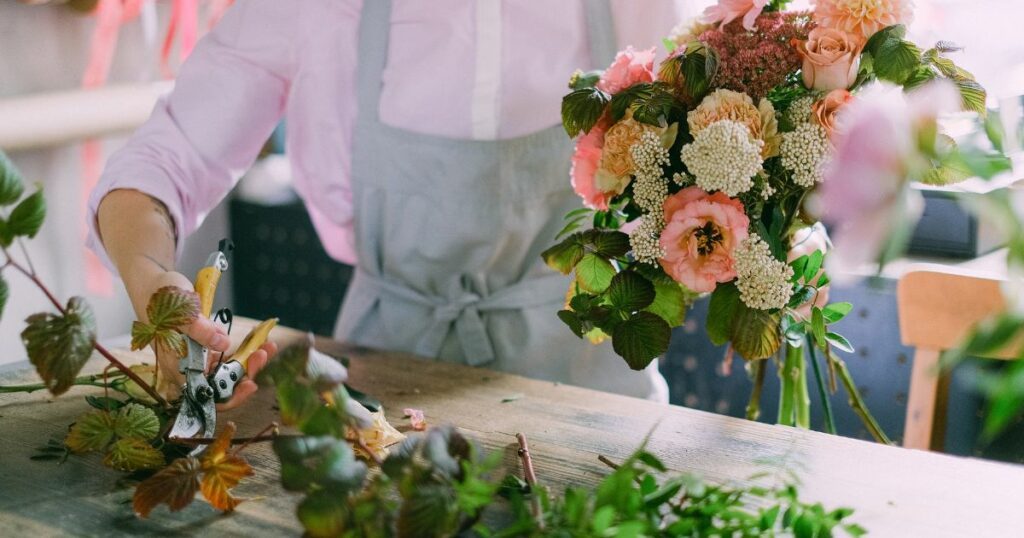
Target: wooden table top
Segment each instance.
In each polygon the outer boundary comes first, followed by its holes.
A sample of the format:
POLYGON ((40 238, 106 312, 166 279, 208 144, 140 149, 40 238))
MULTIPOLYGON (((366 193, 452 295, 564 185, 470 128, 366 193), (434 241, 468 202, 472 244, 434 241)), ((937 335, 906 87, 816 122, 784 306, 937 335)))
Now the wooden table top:
MULTIPOLYGON (((871 536, 988 537, 1024 535, 1024 467, 904 449, 785 427, 767 425, 683 408, 458 365, 427 361, 403 354, 357 349, 322 338, 317 347, 334 356, 349 356, 351 385, 383 401, 390 421, 401 429, 408 423, 400 414, 405 407, 424 409, 429 424, 453 423, 489 450, 504 450, 507 470, 520 473, 514 433, 528 434, 538 479, 559 491, 567 484, 596 484, 609 470, 596 459, 600 454, 620 462, 653 430, 649 448, 673 470, 697 474, 710 481, 742 483, 755 473, 792 467, 802 481, 801 498, 831 507, 854 507, 853 520, 867 529, 871 536)), ((69 423, 89 409, 81 396, 102 390, 78 386, 56 400, 44 393, 0 395, 0 536, 181 534, 269 536, 296 535, 302 533, 293 512, 298 498, 278 485, 278 464, 266 442, 245 450, 256 473, 236 490, 240 496, 252 498, 231 515, 223 516, 201 501, 174 515, 161 506, 145 521, 133 516, 130 504, 132 488, 119 482, 121 474, 103 467, 97 455, 73 456, 62 465, 29 459, 37 446, 64 436, 69 423)), ((263 390, 246 406, 218 418, 238 423, 240 435, 252 434, 276 418, 272 391, 263 390)), ((0 373, 0 384, 32 382, 36 376, 30 369, 22 368, 0 373)), ((274 339, 283 342, 298 336, 293 330, 275 329, 274 339)), ((126 361, 139 362, 148 358, 145 353, 118 352, 126 361)), ((87 371, 96 371, 104 365, 98 359, 87 364, 87 371)))

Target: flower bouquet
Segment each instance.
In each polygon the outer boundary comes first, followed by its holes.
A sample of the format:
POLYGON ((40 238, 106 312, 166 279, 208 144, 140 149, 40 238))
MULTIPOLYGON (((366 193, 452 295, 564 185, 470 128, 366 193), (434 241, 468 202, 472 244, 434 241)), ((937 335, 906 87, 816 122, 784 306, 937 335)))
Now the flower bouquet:
MULTIPOLYGON (((837 260, 825 261, 832 244, 819 220, 831 221, 830 208, 845 224, 836 231, 838 244, 885 227, 892 216, 914 208, 902 185, 912 179, 945 185, 978 174, 976 162, 957 152, 953 140, 938 133, 936 118, 952 95, 954 108, 985 114, 985 91, 969 74, 946 56, 958 48, 943 41, 926 50, 907 40, 905 25, 913 16, 910 0, 889 0, 877 3, 812 0, 812 11, 785 11, 787 0, 721 0, 697 21, 678 27, 665 42, 669 55, 655 68, 655 50, 622 50, 607 70, 574 74, 562 105, 563 124, 569 136, 578 137, 571 174, 572 185, 587 207, 571 212, 557 244, 542 255, 552 268, 575 277, 559 316, 573 332, 596 343, 610 339, 614 349, 633 369, 642 369, 667 350, 672 328, 683 323, 686 309, 700 295, 711 294, 706 329, 711 341, 744 358, 755 384, 748 416, 756 418, 766 359, 776 358, 782 384, 779 423, 809 427, 808 363, 814 372, 826 407, 827 428, 835 430, 825 394, 824 369, 835 391, 837 376, 851 394, 851 402, 878 440, 889 442, 865 408, 836 349, 851 352, 851 342, 830 328, 853 309, 850 303, 829 303, 830 270, 837 260), (888 99, 901 102, 905 131, 896 130, 893 111, 864 105, 888 99), (861 122, 873 113, 888 121, 861 122), (826 368, 819 367, 817 350, 824 356, 826 368)), ((897 251, 902 238, 876 235, 842 259, 849 261, 897 251)))

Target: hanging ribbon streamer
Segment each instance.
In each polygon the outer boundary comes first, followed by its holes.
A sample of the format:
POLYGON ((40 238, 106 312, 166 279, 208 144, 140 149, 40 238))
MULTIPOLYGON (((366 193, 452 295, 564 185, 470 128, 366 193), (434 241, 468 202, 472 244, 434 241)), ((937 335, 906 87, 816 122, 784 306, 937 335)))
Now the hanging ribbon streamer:
MULTIPOLYGON (((107 82, 118 42, 120 27, 127 23, 141 17, 145 37, 148 42, 155 39, 155 0, 99 0, 92 13, 97 22, 91 38, 89 56, 82 82, 83 89, 99 88, 107 82)), ((174 77, 170 59, 176 38, 178 42, 179 61, 184 62, 194 49, 198 36, 199 0, 171 0, 171 16, 161 52, 160 66, 162 75, 169 79, 174 77)), ((83 198, 82 207, 87 207, 89 195, 97 183, 102 171, 102 144, 97 140, 87 140, 82 145, 83 177, 83 198)), ((112 278, 95 254, 86 249, 85 258, 86 287, 89 292, 108 297, 113 291, 112 278)), ((234 0, 209 0, 208 28, 212 28, 232 4, 234 0)))

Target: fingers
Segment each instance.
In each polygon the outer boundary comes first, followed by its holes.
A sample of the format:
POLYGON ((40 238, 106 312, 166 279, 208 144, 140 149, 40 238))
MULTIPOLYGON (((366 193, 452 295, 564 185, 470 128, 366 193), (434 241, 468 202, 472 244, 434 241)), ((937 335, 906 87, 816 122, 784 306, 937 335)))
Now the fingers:
POLYGON ((228 401, 222 404, 217 404, 217 411, 225 411, 233 409, 243 404, 245 400, 252 396, 258 390, 258 386, 250 379, 244 379, 235 387, 234 394, 228 401))
POLYGON ((222 352, 227 351, 231 343, 230 337, 225 333, 223 328, 211 320, 203 318, 200 318, 192 323, 187 332, 188 336, 200 344, 212 351, 222 352))
POLYGON ((269 358, 267 352, 261 348, 253 353, 250 357, 248 361, 247 374, 249 377, 254 379, 258 373, 266 364, 269 358))

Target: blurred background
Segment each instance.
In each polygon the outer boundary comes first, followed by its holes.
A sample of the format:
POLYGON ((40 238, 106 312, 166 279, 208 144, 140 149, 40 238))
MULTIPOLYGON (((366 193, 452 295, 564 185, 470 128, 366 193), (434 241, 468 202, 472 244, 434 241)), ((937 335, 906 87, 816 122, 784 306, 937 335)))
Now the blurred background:
MULTIPOLYGON (((118 280, 99 270, 84 248, 84 200, 105 157, 122 145, 133 128, 144 121, 158 96, 171 88, 181 51, 175 43, 162 55, 163 37, 172 13, 168 1, 144 1, 139 15, 117 26, 116 42, 103 44, 109 51, 109 73, 82 83, 87 70, 95 60, 94 32, 99 21, 88 13, 96 1, 0 0, 0 148, 7 152, 28 180, 40 183, 46 191, 50 213, 39 237, 28 247, 42 278, 60 298, 83 294, 97 311, 102 339, 126 334, 134 316, 118 280)), ((281 126, 268 143, 263 156, 224 202, 207 216, 204 226, 190 240, 179 268, 188 274, 198 268, 220 238, 231 237, 236 242, 235 271, 229 271, 220 300, 240 314, 255 317, 279 316, 284 324, 330 335, 351 269, 327 257, 290 185, 281 126)), ((946 191, 927 191, 927 210, 915 234, 911 259, 898 261, 880 277, 833 290, 833 300, 853 302, 857 309, 841 325, 842 332, 857 346, 857 352, 845 358, 872 408, 891 437, 901 438, 912 352, 900 344, 893 288, 902 268, 915 261, 924 260, 982 270, 1000 263, 997 243, 982 226, 957 208, 946 191)), ((1024 42, 1019 37, 1024 5, 1020 0, 915 0, 917 14, 910 36, 926 46, 942 39, 965 47, 955 58, 989 90, 989 107, 1004 121, 1009 149, 1019 149, 1023 125, 1021 112, 1024 89, 1024 42)), ((750 384, 739 359, 725 376, 722 362, 725 349, 712 347, 703 334, 705 303, 698 303, 684 326, 677 330, 671 349, 660 365, 670 384, 673 404, 742 417, 750 384)), ((969 363, 958 369, 953 378, 946 451, 1020 461, 1020 426, 992 446, 982 447, 975 442, 981 405, 970 390, 974 366, 969 363)), ((26 359, 17 337, 28 314, 49 308, 38 292, 12 274, 12 293, 0 326, 0 365, 26 359)), ((834 397, 839 429, 846 436, 868 438, 840 392, 834 397)), ((205 30, 228 0, 201 1, 200 31, 205 30)), ((711 0, 676 0, 681 21, 698 15, 711 0)), ((762 405, 764 421, 774 418, 775 383, 767 383, 762 405)), ((958 136, 972 136, 975 123, 957 123, 958 136)), ((966 185, 966 189, 998 189, 1001 185, 966 185)), ((638 47, 661 46, 655 43, 634 43, 638 47)))

